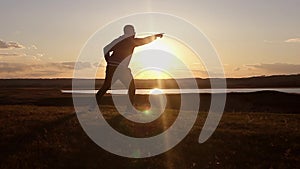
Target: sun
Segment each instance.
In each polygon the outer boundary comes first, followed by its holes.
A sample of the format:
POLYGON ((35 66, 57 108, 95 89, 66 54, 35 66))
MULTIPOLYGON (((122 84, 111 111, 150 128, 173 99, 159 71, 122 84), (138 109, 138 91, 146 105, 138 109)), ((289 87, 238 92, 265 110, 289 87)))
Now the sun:
POLYGON ((175 38, 164 35, 164 37, 156 40, 148 44, 135 48, 135 50, 131 61, 130 66, 133 70, 147 70, 143 72, 137 71, 132 72, 139 72, 139 75, 134 78, 147 79, 155 79, 176 78, 190 78, 185 76, 187 73, 181 70, 186 70, 185 66, 190 67, 195 67, 196 63, 197 69, 199 68, 198 63, 201 63, 198 58, 196 54, 183 43, 175 38), (172 75, 172 77, 169 76, 172 75))
POLYGON ((145 69, 141 69, 136 75, 138 77, 142 77, 142 79, 170 79, 173 77, 171 76, 165 71, 158 69, 154 67, 149 67, 145 69))
POLYGON ((170 78, 169 74, 165 72, 170 72, 172 68, 172 67, 176 67, 176 62, 177 56, 176 48, 170 43, 170 39, 168 37, 164 37, 156 40, 146 45, 138 47, 135 50, 133 58, 131 62, 133 67, 140 70, 143 70, 143 72, 139 72, 139 77, 159 79, 170 78))
POLYGON ((169 69, 169 66, 173 64, 175 57, 176 59, 176 54, 175 50, 172 46, 168 41, 168 38, 163 37, 165 38, 155 40, 153 42, 143 46, 139 47, 136 48, 135 53, 135 57, 140 67, 157 67, 165 69, 169 69))

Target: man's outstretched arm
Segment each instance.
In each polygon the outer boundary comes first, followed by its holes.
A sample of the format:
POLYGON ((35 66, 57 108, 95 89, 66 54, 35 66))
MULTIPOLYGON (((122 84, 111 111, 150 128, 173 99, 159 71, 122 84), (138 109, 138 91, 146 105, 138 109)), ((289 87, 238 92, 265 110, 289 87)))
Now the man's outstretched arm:
POLYGON ((143 38, 135 38, 135 46, 139 46, 147 44, 155 40, 159 37, 161 38, 163 37, 163 33, 159 33, 161 34, 157 34, 143 38))

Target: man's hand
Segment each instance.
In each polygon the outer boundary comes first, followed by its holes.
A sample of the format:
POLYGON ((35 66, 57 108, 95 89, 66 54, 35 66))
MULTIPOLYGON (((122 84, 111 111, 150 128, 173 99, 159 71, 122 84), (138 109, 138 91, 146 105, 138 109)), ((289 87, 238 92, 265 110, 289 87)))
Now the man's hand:
POLYGON ((159 33, 161 34, 155 34, 155 37, 157 38, 159 38, 157 37, 162 38, 164 33, 159 33))

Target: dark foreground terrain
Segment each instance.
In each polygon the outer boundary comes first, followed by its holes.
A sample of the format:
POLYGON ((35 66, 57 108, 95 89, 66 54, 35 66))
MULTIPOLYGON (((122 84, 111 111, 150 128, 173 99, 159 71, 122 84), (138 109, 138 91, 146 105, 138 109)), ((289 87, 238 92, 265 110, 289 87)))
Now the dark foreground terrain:
MULTIPOLYGON (((131 159, 117 156, 110 153, 97 146, 85 133, 79 123, 73 108, 71 95, 61 93, 57 89, 20 88, 16 89, 11 88, 0 91, 0 169, 11 168, 86 168, 117 169, 121 168, 128 169, 158 169, 162 168, 171 169, 202 168, 300 168, 300 116, 299 112, 300 96, 296 94, 288 94, 270 91, 251 93, 234 93, 228 94, 225 112, 217 129, 210 139, 201 145, 197 141, 202 127, 206 118, 210 100, 210 94, 201 95, 201 105, 196 123, 186 138, 171 150, 163 154, 154 157, 142 159, 131 159)), ((134 125, 119 114, 112 105, 111 97, 106 95, 100 108, 108 123, 117 130, 125 134, 140 137, 154 135, 163 131, 166 125, 171 125, 176 118, 179 100, 177 95, 168 95, 167 109, 161 118, 168 119, 164 123, 160 120, 144 125, 134 125)), ((141 95, 138 100, 138 105, 143 105, 149 96, 141 95)))

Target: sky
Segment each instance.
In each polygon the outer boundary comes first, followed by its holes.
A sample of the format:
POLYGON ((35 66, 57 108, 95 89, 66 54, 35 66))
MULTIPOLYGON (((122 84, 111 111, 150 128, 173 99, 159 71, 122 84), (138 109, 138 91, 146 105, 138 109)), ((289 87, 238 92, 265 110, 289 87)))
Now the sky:
MULTIPOLYGON (((123 17, 137 13, 150 12, 161 12, 182 18, 192 24, 204 33, 216 49, 225 72, 226 77, 242 77, 281 74, 300 74, 300 0, 254 0, 250 1, 236 0, 211 0, 207 1, 195 0, 145 0, 141 1, 131 0, 93 0, 89 1, 79 0, 54 0, 50 1, 42 0, 0 0, 0 78, 68 78, 73 76, 74 65, 76 61, 80 70, 95 68, 93 63, 86 62, 77 62, 81 50, 89 39, 95 32, 109 23, 123 17)), ((104 78, 104 68, 98 71, 97 78, 104 78)), ((99 45, 99 57, 103 57, 101 50, 104 46, 99 45)), ((205 78, 205 73, 196 75, 205 78)), ((201 65, 198 70, 203 71, 201 65)), ((123 31, 120 27, 120 36, 123 31)), ((112 40, 118 37, 111 37, 112 40)), ((141 59, 137 57, 136 61, 141 59)))

